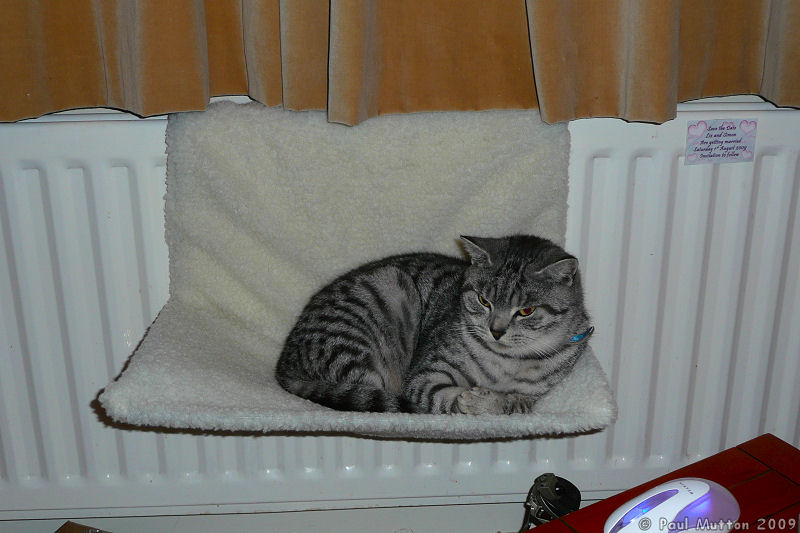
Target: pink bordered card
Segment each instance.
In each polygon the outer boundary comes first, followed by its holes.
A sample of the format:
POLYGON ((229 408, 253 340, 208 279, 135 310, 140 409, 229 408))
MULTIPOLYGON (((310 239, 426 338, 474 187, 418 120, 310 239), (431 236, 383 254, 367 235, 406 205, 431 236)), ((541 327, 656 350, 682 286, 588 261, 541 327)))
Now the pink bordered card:
POLYGON ((750 162, 754 160, 755 145, 758 125, 756 119, 717 119, 709 120, 688 121, 685 155, 685 165, 712 163, 750 162))

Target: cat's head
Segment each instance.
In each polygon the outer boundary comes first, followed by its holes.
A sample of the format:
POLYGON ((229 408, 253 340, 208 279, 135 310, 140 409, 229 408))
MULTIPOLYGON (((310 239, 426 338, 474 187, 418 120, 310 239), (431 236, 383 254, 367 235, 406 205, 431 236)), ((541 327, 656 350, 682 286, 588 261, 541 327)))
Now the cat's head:
POLYGON ((537 237, 520 235, 500 238, 462 237, 462 242, 471 262, 464 279, 461 302, 469 331, 493 350, 511 355, 543 358, 563 348, 575 335, 587 330, 588 321, 583 302, 583 296, 577 259, 550 241, 537 237))

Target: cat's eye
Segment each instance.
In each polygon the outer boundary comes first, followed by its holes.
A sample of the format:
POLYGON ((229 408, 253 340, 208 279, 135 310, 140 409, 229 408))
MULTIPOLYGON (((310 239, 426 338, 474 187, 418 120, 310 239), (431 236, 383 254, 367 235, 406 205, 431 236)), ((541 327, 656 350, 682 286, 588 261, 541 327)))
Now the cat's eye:
POLYGON ((491 306, 490 302, 489 302, 480 295, 478 295, 478 301, 484 306, 488 308, 491 306))
POLYGON ((528 307, 526 308, 520 309, 518 312, 519 316, 526 317, 532 314, 535 309, 535 307, 528 307))

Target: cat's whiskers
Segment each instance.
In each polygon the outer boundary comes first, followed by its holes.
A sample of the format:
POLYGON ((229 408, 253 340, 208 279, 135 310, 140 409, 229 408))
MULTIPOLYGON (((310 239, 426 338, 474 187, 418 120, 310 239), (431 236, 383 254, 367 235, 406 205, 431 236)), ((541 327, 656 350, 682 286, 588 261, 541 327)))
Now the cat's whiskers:
POLYGON ((546 346, 542 347, 538 347, 535 351, 536 354, 542 357, 548 357, 546 358, 552 357, 556 355, 561 351, 560 347, 556 346, 546 346))

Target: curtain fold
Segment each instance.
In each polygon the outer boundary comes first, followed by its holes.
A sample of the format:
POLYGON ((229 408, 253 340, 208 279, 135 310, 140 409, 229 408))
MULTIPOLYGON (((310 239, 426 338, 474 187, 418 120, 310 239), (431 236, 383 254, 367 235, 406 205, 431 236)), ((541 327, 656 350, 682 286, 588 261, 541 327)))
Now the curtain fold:
POLYGON ((780 105, 800 106, 800 2, 793 0, 526 0, 169 0, 0 0, 0 121, 12 121, 70 108, 103 106, 124 109, 143 116, 204 108, 211 96, 245 94, 262 103, 296 110, 327 109, 329 120, 352 125, 381 114, 425 111, 539 107, 545 121, 556 122, 592 116, 609 116, 638 121, 662 122, 674 117, 678 101, 727 94, 758 94, 780 105))
POLYGON ((282 66, 283 72, 283 103, 285 108, 296 110, 325 109, 327 105, 328 77, 327 72, 330 10, 328 1, 310 0, 280 0, 280 19, 282 66))
POLYGON ((763 73, 759 93, 772 102, 795 106, 800 105, 800 2, 788 0, 774 2, 770 11, 763 73))
POLYGON ((581 116, 615 116, 631 120, 648 120, 663 122, 673 116, 677 99, 677 75, 675 64, 678 48, 678 0, 621 2, 617 0, 598 0, 590 2, 562 0, 527 0, 532 52, 542 117, 549 122, 557 122, 581 116))
POLYGON ((243 47, 247 92, 252 98, 269 106, 276 106, 282 103, 283 88, 280 23, 280 7, 279 0, 264 1, 260 0, 243 0, 241 14, 243 47))
POLYGON ((411 10, 407 0, 331 0, 328 112, 330 120, 352 124, 380 114, 418 111, 513 108, 529 108, 537 106, 524 3, 517 0, 441 0, 414 2, 411 10))

